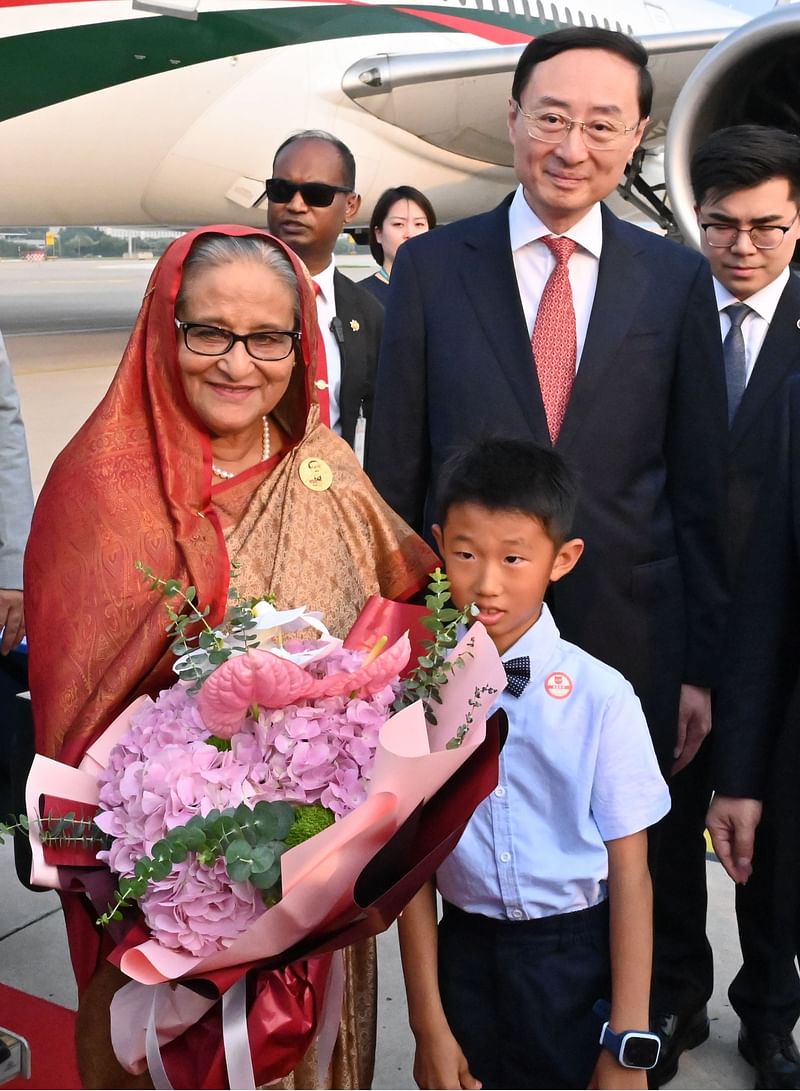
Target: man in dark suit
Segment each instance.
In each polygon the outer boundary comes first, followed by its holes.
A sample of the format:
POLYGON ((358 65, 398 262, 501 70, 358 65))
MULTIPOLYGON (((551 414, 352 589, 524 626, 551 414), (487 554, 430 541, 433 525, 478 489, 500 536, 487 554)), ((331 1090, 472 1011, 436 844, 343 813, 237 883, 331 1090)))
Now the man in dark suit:
MULTIPOLYGON (((785 378, 800 371, 800 281, 788 268, 800 233, 800 138, 783 130, 744 124, 716 132, 693 154, 691 172, 702 247, 712 267, 725 362, 729 412, 728 559, 734 592, 743 578, 743 557, 761 492, 773 488, 776 473, 774 439, 785 395, 785 378)), ((673 808, 662 829, 659 864, 661 877, 674 876, 680 882, 659 884, 655 905, 657 935, 654 992, 659 1009, 676 1014, 675 1034, 655 1075, 667 1080, 676 1065, 681 1046, 690 1039, 713 989, 713 955, 706 936, 705 815, 710 797, 712 753, 721 743, 714 730, 693 763, 672 781, 673 808)), ((800 1087, 800 1056, 790 1033, 800 1014, 800 979, 794 964, 794 941, 775 933, 771 905, 774 883, 769 866, 772 854, 764 849, 748 885, 736 888, 736 909, 743 963, 729 989, 730 1002, 742 1021, 739 1050, 757 1069, 759 1087, 800 1087)))
POLYGON ((794 375, 781 389, 781 416, 776 432, 768 486, 763 489, 732 606, 729 661, 716 706, 713 775, 715 794, 706 822, 722 865, 737 884, 737 896, 753 884, 760 890, 761 934, 770 940, 771 952, 763 966, 761 989, 772 1022, 761 1037, 771 1048, 771 1071, 765 1070, 756 1055, 757 1087, 798 1088, 797 1051, 791 1031, 800 1011, 798 981, 794 963, 800 953, 800 659, 800 552, 800 376, 794 375))
POLYGON ((18 766, 18 751, 22 743, 24 709, 15 695, 27 689, 27 654, 16 650, 25 633, 22 586, 22 562, 33 510, 33 497, 25 431, 20 412, 20 404, 3 338, 0 332, 0 632, 0 723, 4 732, 0 758, 0 816, 12 813, 12 779, 19 779, 22 771, 18 766))
POLYGON ((318 320, 325 348, 327 378, 320 376, 317 381, 322 418, 363 457, 366 421, 371 408, 374 379, 383 328, 383 309, 373 296, 340 273, 335 267, 334 250, 338 237, 357 214, 362 200, 355 190, 355 163, 351 151, 331 133, 308 129, 289 137, 278 149, 273 160, 273 176, 267 183, 269 230, 295 251, 306 265, 317 287, 318 320))
POLYGON ((370 432, 369 473, 388 502, 416 528, 427 530, 434 518, 436 485, 444 462, 452 450, 481 431, 553 444, 581 473, 582 495, 574 532, 586 540, 585 564, 552 589, 551 605, 563 636, 616 667, 632 681, 643 703, 662 766, 689 761, 710 725, 709 688, 715 679, 724 584, 721 525, 725 470, 725 394, 710 275, 705 260, 690 250, 619 220, 599 203, 615 188, 646 126, 653 91, 644 48, 623 34, 593 28, 573 28, 538 37, 525 48, 515 72, 507 121, 520 188, 497 209, 411 240, 400 249, 394 269, 370 432), (552 253, 566 243, 570 256, 552 253))

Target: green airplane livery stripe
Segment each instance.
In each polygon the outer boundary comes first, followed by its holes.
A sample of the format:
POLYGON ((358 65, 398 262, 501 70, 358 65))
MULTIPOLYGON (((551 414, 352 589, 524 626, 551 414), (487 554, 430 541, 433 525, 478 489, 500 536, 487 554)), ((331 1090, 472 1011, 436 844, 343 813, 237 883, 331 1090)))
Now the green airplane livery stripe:
MULTIPOLYGON (((285 8, 202 13, 196 22, 166 17, 128 20, 49 30, 0 38, 0 121, 63 101, 148 76, 233 55, 324 40, 410 32, 447 33, 446 21, 432 22, 429 16, 438 11, 443 16, 453 16, 452 9, 404 5, 402 10, 385 5, 314 5, 285 8)), ((463 12, 458 12, 461 21, 475 22, 475 33, 481 37, 481 26, 502 27, 532 36, 551 28, 543 23, 498 12, 463 12)))

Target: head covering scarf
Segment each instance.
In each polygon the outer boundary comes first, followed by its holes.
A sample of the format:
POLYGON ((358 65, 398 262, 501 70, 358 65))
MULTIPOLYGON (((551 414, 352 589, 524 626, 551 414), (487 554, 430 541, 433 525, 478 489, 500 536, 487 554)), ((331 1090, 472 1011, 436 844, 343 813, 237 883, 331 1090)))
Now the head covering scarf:
MULTIPOLYGON (((219 622, 225 614, 231 566, 216 505, 212 504, 211 439, 186 398, 178 365, 174 317, 184 263, 195 241, 206 234, 264 237, 288 256, 296 275, 300 302, 300 347, 288 389, 272 414, 286 433, 290 452, 302 442, 311 421, 327 438, 352 479, 353 456, 344 443, 319 425, 314 400, 314 379, 320 339, 312 283, 301 261, 275 238, 252 228, 226 225, 201 228, 175 240, 155 267, 122 362, 103 401, 54 463, 35 510, 25 565, 26 616, 30 650, 30 682, 38 751, 76 765, 93 739, 140 693, 154 693, 174 681, 163 599, 151 590, 134 565, 140 561, 156 574, 197 588, 197 602, 210 606, 209 623, 219 622)), ((399 584, 412 594, 407 573, 429 571, 432 554, 402 525, 404 534, 421 547, 399 584)), ((357 503, 358 489, 339 499, 340 505, 357 503)), ((285 451, 260 467, 278 465, 285 451)))

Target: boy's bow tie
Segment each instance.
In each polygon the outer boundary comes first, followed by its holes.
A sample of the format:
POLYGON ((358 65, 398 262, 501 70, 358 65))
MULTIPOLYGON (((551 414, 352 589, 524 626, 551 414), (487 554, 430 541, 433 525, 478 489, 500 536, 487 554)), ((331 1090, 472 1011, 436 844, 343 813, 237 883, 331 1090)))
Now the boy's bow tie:
POLYGON ((530 660, 528 655, 503 662, 507 680, 506 690, 518 699, 522 694, 531 677, 530 660))

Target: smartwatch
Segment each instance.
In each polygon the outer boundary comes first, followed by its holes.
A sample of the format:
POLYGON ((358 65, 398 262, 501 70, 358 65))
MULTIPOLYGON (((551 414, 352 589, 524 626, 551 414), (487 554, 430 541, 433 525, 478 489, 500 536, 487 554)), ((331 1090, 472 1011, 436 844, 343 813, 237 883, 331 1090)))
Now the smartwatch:
POLYGON ((599 1039, 600 1045, 610 1051, 624 1068, 647 1070, 654 1068, 659 1058, 661 1043, 657 1034, 647 1031, 629 1030, 615 1033, 609 1025, 610 1005, 607 1001, 598 1001, 594 1006, 594 1013, 604 1020, 599 1039))

